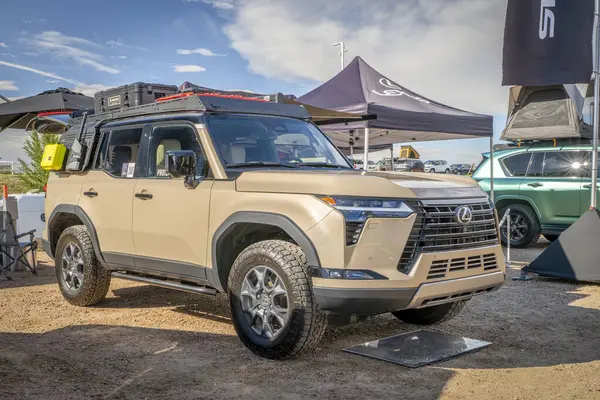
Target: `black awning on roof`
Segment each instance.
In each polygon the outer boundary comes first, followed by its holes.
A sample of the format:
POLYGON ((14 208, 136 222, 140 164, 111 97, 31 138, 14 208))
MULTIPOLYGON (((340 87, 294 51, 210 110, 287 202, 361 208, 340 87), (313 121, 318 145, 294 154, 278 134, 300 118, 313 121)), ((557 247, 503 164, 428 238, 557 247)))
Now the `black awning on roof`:
POLYGON ((17 129, 25 129, 32 118, 41 112, 74 110, 85 109, 90 109, 94 107, 94 102, 93 98, 72 91, 64 88, 57 89, 43 92, 37 95, 28 97, 21 99, 0 104, 0 132, 8 128, 17 129))

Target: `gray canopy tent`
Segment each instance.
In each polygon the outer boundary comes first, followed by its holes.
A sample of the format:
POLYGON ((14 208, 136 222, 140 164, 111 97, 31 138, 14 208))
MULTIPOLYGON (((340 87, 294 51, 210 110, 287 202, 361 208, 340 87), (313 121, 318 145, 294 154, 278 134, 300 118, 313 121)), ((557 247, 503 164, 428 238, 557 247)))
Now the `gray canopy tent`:
POLYGON ((493 137, 493 117, 468 112, 430 100, 401 86, 372 68, 361 57, 355 57, 350 64, 335 76, 315 89, 299 98, 299 102, 331 110, 366 115, 377 115, 375 119, 325 126, 324 129, 339 148, 349 148, 349 131, 363 130, 365 140, 364 147, 365 151, 389 147, 394 143, 413 141, 426 141, 470 138, 493 137))

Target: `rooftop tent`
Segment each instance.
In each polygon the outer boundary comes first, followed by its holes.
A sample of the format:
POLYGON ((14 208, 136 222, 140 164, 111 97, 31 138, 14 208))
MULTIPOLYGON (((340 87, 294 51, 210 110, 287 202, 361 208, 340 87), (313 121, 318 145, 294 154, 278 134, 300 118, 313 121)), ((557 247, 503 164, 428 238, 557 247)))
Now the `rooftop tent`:
POLYGON ((335 111, 363 115, 376 115, 376 119, 370 119, 326 126, 322 127, 338 147, 349 148, 349 133, 353 131, 358 134, 362 129, 369 128, 369 149, 389 148, 393 143, 415 141, 425 141, 485 137, 491 137, 493 133, 493 116, 477 114, 454 108, 423 97, 401 86, 372 68, 361 57, 355 57, 350 64, 334 77, 312 91, 300 97, 299 102, 335 111))
POLYGON ((510 141, 519 140, 534 140, 591 137, 591 131, 582 121, 584 102, 584 96, 576 85, 554 85, 550 86, 515 86, 510 88, 508 116, 506 127, 502 133, 501 139, 510 141))
POLYGON ((55 90, 46 91, 34 96, 28 97, 10 102, 0 103, 0 132, 8 128, 17 129, 26 129, 30 121, 42 112, 79 110, 82 109, 93 109, 94 105, 93 98, 72 91, 64 88, 59 88, 55 90))

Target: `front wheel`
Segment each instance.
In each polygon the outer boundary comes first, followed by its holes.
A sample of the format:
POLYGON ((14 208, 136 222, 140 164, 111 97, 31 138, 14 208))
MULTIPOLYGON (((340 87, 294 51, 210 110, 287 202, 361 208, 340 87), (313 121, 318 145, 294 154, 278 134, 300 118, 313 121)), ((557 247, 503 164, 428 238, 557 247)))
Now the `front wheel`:
POLYGON ((445 172, 446 174, 450 174, 451 173, 450 169, 446 169, 445 172))
POLYGON ((431 168, 429 172, 432 173, 436 173, 435 169, 432 168, 432 170, 431 168))
POLYGON ((411 324, 424 325, 430 325, 443 322, 453 318, 461 312, 467 302, 464 300, 451 303, 442 304, 424 308, 403 310, 392 312, 393 315, 404 322, 411 324))
POLYGON ((306 257, 301 248, 295 244, 279 240, 269 240, 256 243, 243 250, 233 264, 228 281, 228 290, 234 326, 241 341, 246 347, 259 356, 272 359, 283 359, 292 357, 314 348, 323 335, 326 325, 325 315, 317 306, 312 289, 312 281, 308 272, 306 257))

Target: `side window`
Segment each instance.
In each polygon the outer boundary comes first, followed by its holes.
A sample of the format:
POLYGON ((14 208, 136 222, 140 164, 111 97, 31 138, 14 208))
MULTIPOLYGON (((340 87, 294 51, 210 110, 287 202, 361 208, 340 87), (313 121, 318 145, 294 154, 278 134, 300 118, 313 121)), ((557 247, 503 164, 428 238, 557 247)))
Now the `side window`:
POLYGON ((540 177, 542 176, 545 154, 545 152, 533 152, 532 158, 527 174, 528 177, 540 177))
POLYGON ((518 177, 522 177, 526 175, 529 164, 531 157, 531 153, 523 153, 515 155, 504 158, 501 162, 509 176, 518 177))
POLYGON ((197 137, 196 131, 190 126, 181 125, 179 126, 173 126, 155 127, 152 132, 149 148, 149 162, 148 177, 168 177, 166 166, 166 157, 168 151, 184 150, 190 150, 196 152, 196 176, 206 176, 205 165, 205 157, 197 137))
POLYGON ((585 152, 571 151, 564 152, 556 151, 546 152, 544 163, 543 176, 546 177, 574 177, 581 176, 581 166, 585 161, 585 152))
POLYGON ((132 178, 137 177, 136 171, 136 164, 142 133, 142 128, 132 128, 130 129, 124 129, 108 131, 104 133, 103 138, 96 161, 95 168, 103 170, 115 177, 132 178))

